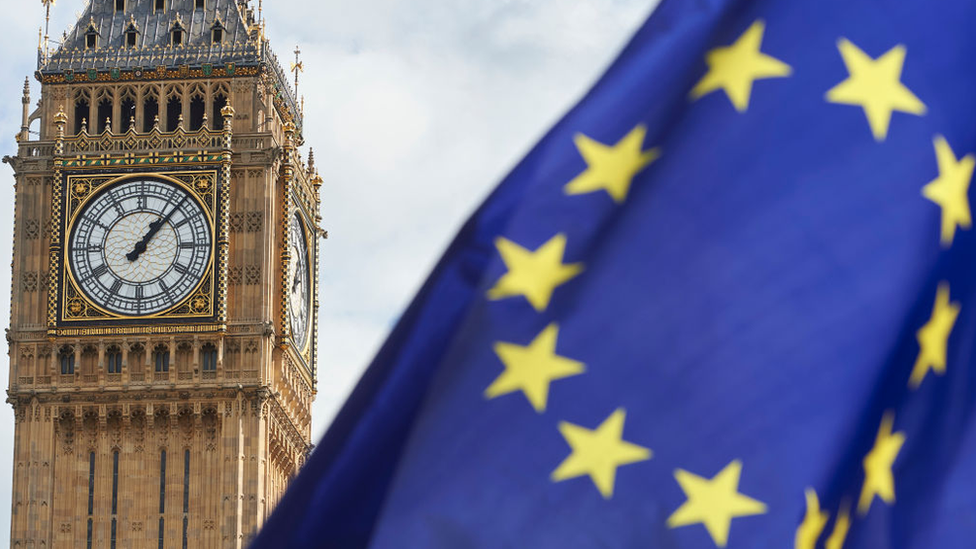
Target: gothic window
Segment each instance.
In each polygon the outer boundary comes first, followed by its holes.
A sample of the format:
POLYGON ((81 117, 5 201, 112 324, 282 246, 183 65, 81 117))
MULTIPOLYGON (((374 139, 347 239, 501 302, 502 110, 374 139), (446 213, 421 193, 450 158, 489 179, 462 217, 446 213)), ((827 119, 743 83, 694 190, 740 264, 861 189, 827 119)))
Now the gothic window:
POLYGON ((73 375, 75 372, 75 357, 73 349, 65 345, 61 350, 59 354, 60 366, 61 375, 73 375))
POLYGON ((213 114, 211 118, 213 130, 223 130, 224 124, 223 117, 221 113, 222 109, 227 105, 227 99, 226 95, 222 93, 218 93, 213 98, 213 114))
POLYGON ((164 10, 165 8, 165 0, 154 0, 154 9, 157 10, 164 10))
POLYGON ((172 31, 171 38, 171 46, 176 47, 183 45, 183 29, 176 28, 172 31))
POLYGON ((167 102, 166 122, 166 130, 171 132, 176 130, 178 126, 180 117, 182 113, 182 103, 179 95, 172 95, 167 102))
POLYGON ((202 371, 215 371, 217 364, 217 348, 212 344, 207 343, 201 348, 201 353, 202 371))
POLYGON ((107 365, 107 372, 110 374, 117 374, 121 373, 122 367, 122 355, 121 350, 117 347, 113 346, 108 348, 106 353, 107 365))
POLYGON ((112 100, 108 97, 104 97, 98 102, 97 113, 97 131, 99 134, 103 132, 107 129, 111 129, 109 125, 112 112, 112 100))
POLYGON ((151 131, 159 114, 159 103, 155 96, 149 95, 144 99, 143 110, 143 132, 147 133, 151 131))
POLYGON ((120 131, 124 133, 134 128, 134 120, 136 112, 136 106, 135 99, 131 97, 126 97, 121 101, 120 108, 120 131))
POLYGON ((153 359, 155 367, 155 372, 169 372, 169 349, 164 345, 158 345, 153 352, 153 359))
POLYGON ((79 94, 75 102, 74 122, 75 126, 74 133, 76 134, 80 133, 83 127, 88 131, 87 120, 89 116, 90 108, 88 97, 85 95, 79 94))
POLYGON ((86 32, 86 49, 95 49, 97 46, 97 41, 98 33, 93 29, 95 28, 90 28, 88 32, 86 32))
POLYGON ((126 47, 130 48, 134 48, 137 44, 137 32, 131 28, 125 32, 125 43, 126 47))
POLYGON ((205 0, 195 0, 195 9, 204 9, 205 7, 205 0))
POLYGON ((222 41, 225 29, 218 15, 215 20, 211 27, 211 32, 212 44, 220 44, 222 41))
POLYGON ((115 11, 118 12, 124 12, 125 10, 125 0, 115 0, 115 11))
POLYGON ((199 93, 194 94, 190 101, 190 131, 198 131, 203 125, 203 119, 206 111, 205 102, 203 96, 199 93))
POLYGON ((94 345, 87 345, 82 349, 81 358, 81 374, 93 374, 97 372, 98 350, 94 345))

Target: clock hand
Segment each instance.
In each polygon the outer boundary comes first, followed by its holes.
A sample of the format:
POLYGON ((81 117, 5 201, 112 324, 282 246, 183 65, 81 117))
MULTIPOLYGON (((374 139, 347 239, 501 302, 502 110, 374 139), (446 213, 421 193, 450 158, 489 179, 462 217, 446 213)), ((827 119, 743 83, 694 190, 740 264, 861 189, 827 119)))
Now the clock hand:
POLYGON ((155 221, 150 223, 149 228, 147 232, 140 241, 135 244, 134 248, 130 253, 126 254, 126 258, 131 262, 136 261, 141 254, 146 251, 148 244, 156 233, 171 217, 175 211, 179 209, 188 197, 184 195, 181 201, 164 217, 155 221))
POLYGON ((301 281, 301 274, 296 268, 296 272, 293 281, 292 293, 296 292, 301 281))

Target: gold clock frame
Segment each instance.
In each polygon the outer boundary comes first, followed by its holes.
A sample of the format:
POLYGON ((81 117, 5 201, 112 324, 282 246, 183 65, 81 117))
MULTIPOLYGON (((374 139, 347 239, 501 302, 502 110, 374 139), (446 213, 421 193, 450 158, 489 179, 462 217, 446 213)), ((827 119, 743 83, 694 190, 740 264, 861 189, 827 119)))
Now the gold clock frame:
MULTIPOLYGON (((300 201, 295 200, 296 206, 291 214, 299 218, 299 223, 305 239, 305 250, 308 261, 308 272, 309 282, 307 335, 304 346, 299 347, 292 345, 307 365, 311 365, 311 359, 313 332, 317 327, 315 316, 315 306, 317 262, 317 256, 315 248, 317 241, 314 234, 310 229, 311 223, 308 215, 300 205, 300 201)), ((289 336, 292 343, 296 340, 291 332, 291 309, 289 300, 288 306, 289 336)), ((289 256, 289 262, 295 260, 289 256)), ((289 217, 288 224, 291 221, 289 217)))
MULTIPOLYGON (((216 331, 223 328, 216 321, 219 293, 217 266, 226 264, 227 247, 218 245, 220 235, 218 222, 221 218, 221 205, 220 187, 221 169, 215 166, 211 168, 171 171, 106 173, 69 173, 64 176, 64 207, 57 210, 58 219, 53 220, 65 236, 58 264, 51 263, 51 279, 58 281, 57 296, 58 302, 56 320, 59 334, 66 333, 63 328, 93 323, 115 322, 130 325, 118 331, 128 333, 157 333, 175 331, 170 323, 159 325, 159 321, 192 322, 215 322, 209 329, 216 331), (129 180, 152 178, 176 185, 188 192, 203 208, 211 231, 211 253, 204 275, 193 290, 180 302, 163 311, 146 315, 126 315, 108 311, 92 301, 80 289, 70 268, 67 251, 70 235, 80 213, 90 200, 104 188, 129 180), (155 324, 150 326, 131 326, 144 321, 155 324)), ((107 328, 80 328, 77 334, 87 333, 94 329, 101 332, 107 328)), ((193 325, 194 330, 207 330, 207 326, 193 325)))

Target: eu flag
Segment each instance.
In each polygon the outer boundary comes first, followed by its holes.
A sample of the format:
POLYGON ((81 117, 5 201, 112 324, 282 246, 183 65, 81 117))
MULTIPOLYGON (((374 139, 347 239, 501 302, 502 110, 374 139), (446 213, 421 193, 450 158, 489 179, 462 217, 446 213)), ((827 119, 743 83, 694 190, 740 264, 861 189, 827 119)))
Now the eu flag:
POLYGON ((976 329, 976 252, 969 198, 976 146, 976 4, 970 1, 782 0, 665 0, 597 84, 530 152, 465 225, 404 316, 256 541, 256 547, 487 548, 958 548, 976 544, 976 368, 972 335, 976 329))

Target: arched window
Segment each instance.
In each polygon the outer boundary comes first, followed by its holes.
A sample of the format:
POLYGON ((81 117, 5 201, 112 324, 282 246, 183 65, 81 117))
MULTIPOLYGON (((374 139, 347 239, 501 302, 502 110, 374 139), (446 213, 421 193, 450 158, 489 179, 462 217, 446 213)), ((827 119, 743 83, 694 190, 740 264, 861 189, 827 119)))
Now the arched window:
POLYGON ((128 132, 130 128, 134 129, 135 122, 134 120, 136 113, 136 103, 134 98, 130 96, 125 96, 120 103, 120 131, 123 133, 128 132))
POLYGON ((223 116, 221 113, 222 109, 227 105, 227 98, 223 93, 219 93, 213 96, 213 113, 211 117, 211 125, 214 130, 223 130, 224 124, 223 116))
POLYGON ((85 39, 86 49, 93 49, 97 48, 98 36, 99 34, 97 30, 94 25, 94 21, 92 20, 87 29, 85 35, 85 39))
POLYGON ((150 132, 152 129, 159 115, 159 103, 157 99, 154 95, 149 95, 144 99, 143 110, 143 132, 150 132))
POLYGON ((153 360, 155 367, 155 372, 169 372, 169 348, 165 345, 158 345, 153 352, 153 360))
POLYGON ((75 124, 74 133, 77 134, 81 132, 83 127, 88 132, 88 119, 90 112, 90 106, 88 98, 86 95, 79 95, 75 101, 74 122, 75 124))
POLYGON ((206 109, 204 98, 201 94, 195 94, 190 101, 190 131, 198 131, 203 125, 203 120, 205 115, 206 109))
POLYGON ((112 374, 119 374, 122 370, 122 356, 121 349, 116 346, 111 346, 106 351, 107 373, 112 374))
POLYGON ((112 114, 112 100, 108 97, 104 97, 98 102, 97 113, 97 131, 99 134, 103 132, 107 129, 111 130, 109 125, 112 114))
POLYGON ((175 131, 179 123, 180 116, 182 115, 182 102, 179 95, 172 95, 167 102, 167 107, 166 118, 167 122, 166 126, 166 130, 170 132, 175 131))
POLYGON ((61 375, 73 375, 75 372, 75 357, 74 350, 69 346, 63 346, 59 352, 60 368, 61 375))
POLYGON ((215 371, 217 366, 217 348, 212 344, 207 343, 201 349, 200 354, 200 358, 202 366, 202 371, 215 371))

